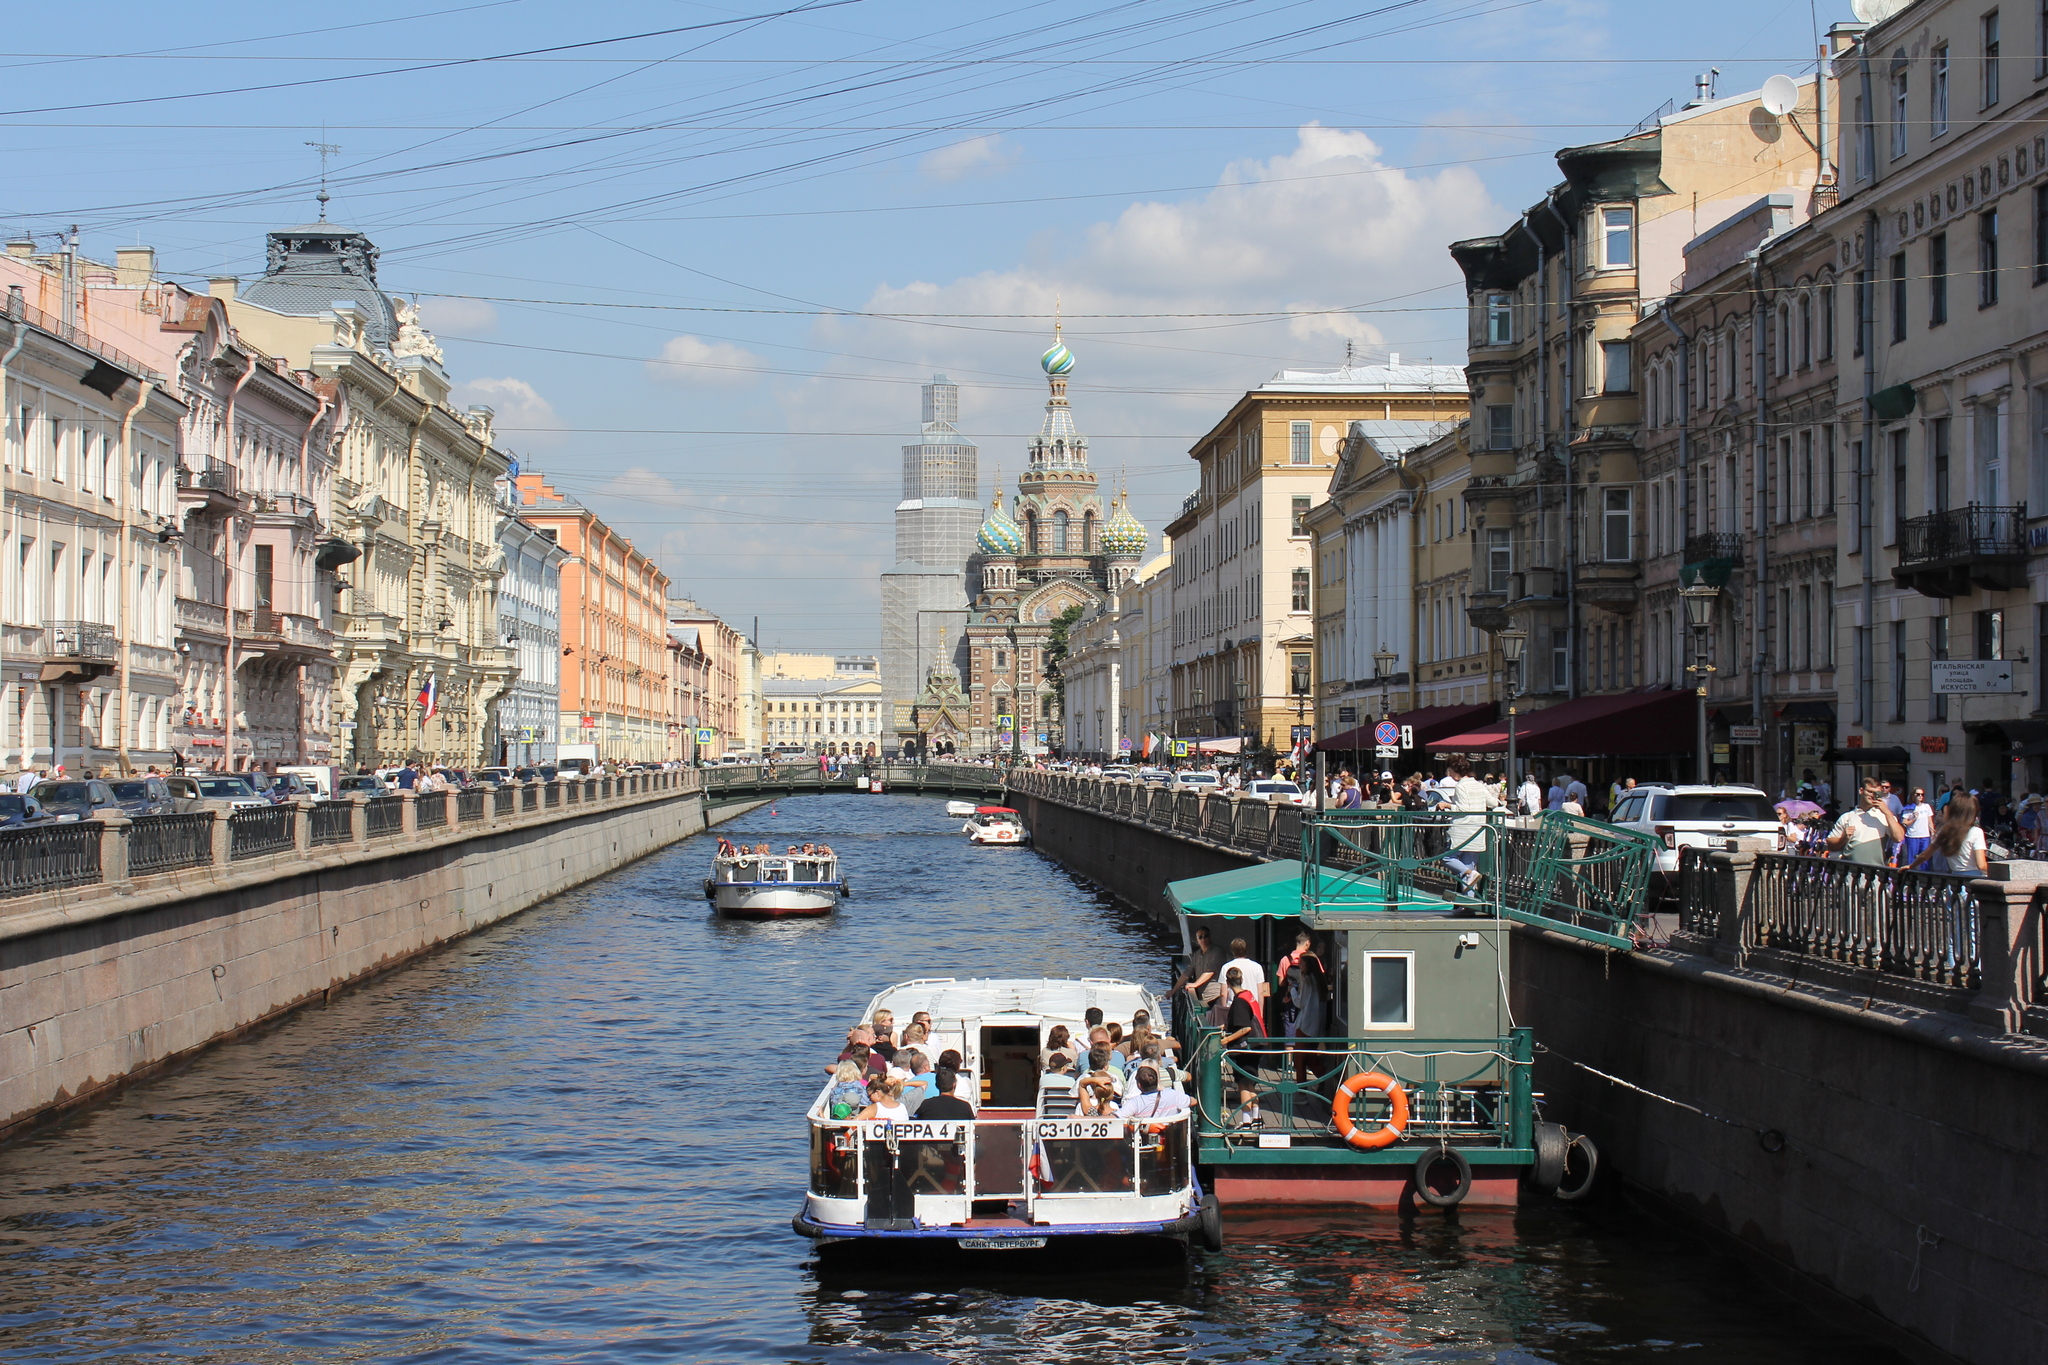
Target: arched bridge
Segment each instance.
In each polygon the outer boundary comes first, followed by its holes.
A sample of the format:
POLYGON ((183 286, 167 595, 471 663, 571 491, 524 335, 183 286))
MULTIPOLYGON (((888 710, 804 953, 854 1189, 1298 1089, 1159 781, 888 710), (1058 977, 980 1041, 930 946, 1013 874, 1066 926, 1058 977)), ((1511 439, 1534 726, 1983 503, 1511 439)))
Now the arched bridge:
POLYGON ((814 762, 766 767, 711 768, 700 771, 706 807, 798 794, 862 794, 870 777, 881 777, 885 793, 963 797, 987 801, 1001 800, 1004 790, 1004 771, 978 765, 889 763, 842 770, 837 776, 821 773, 814 762))

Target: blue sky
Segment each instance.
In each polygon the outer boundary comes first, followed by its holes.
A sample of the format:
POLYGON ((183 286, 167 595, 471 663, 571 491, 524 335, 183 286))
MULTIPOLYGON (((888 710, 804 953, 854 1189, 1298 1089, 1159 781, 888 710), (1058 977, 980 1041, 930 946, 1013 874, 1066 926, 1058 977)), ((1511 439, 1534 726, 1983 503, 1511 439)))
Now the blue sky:
POLYGON ((175 278, 259 272, 265 231, 313 217, 318 142, 334 143, 332 219, 365 229, 381 247, 384 287, 421 295, 463 402, 490 402, 509 445, 656 555, 679 586, 777 648, 872 651, 878 573, 890 561, 901 444, 915 428, 918 383, 940 370, 962 383, 963 426, 980 442, 985 495, 997 466, 1012 488, 1045 394, 1035 365, 1058 297, 1078 361, 1072 397, 1106 484, 1127 477, 1137 515, 1156 531, 1194 481, 1186 447, 1242 393, 1284 366, 1333 367, 1346 347, 1456 362, 1463 328, 1447 241, 1498 230, 1556 179, 1554 149, 1619 135, 1716 66, 1722 95, 1810 69, 1817 32, 1852 15, 1820 0, 1724 0, 1711 6, 1590 0, 1241 0, 985 6, 879 0, 743 5, 421 1, 418 10, 365 0, 316 29, 303 9, 216 1, 200 7, 101 4, 90 38, 62 6, 12 12, 0 107, 9 152, 0 228, 54 235, 75 222, 91 255, 148 242, 175 278))

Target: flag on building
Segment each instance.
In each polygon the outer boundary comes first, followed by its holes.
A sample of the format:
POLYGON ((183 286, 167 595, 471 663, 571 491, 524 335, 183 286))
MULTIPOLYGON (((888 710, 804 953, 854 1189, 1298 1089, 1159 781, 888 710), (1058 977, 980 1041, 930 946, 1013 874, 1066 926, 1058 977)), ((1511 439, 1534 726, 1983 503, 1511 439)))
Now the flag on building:
POLYGON ((418 695, 418 703, 423 710, 422 723, 432 719, 438 712, 438 681, 435 675, 429 674, 418 695))

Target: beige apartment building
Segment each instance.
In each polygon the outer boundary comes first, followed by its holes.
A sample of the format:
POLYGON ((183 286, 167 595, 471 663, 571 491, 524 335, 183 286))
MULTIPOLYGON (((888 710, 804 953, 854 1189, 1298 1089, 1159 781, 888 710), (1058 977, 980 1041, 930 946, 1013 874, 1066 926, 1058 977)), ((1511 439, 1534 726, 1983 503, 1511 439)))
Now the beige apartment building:
MULTIPOLYGON (((1373 679, 1371 656, 1380 643, 1378 609, 1363 610, 1357 598, 1376 604, 1382 591, 1404 601, 1412 589, 1413 557, 1396 542, 1407 533, 1407 513, 1362 504, 1335 522, 1315 511, 1328 500, 1341 458, 1362 442, 1382 444, 1390 455, 1417 447, 1468 412, 1463 373, 1455 366, 1403 364, 1392 354, 1384 364, 1348 365, 1332 372, 1287 371, 1247 395, 1190 451, 1200 468, 1200 485, 1167 532, 1173 546, 1171 708, 1174 735, 1237 738, 1285 752, 1298 732, 1334 723, 1338 702, 1319 720, 1319 676, 1324 690, 1373 679), (1319 671, 1314 549, 1318 523, 1346 546, 1345 611, 1324 643, 1319 671)), ((1410 641, 1398 643, 1403 672, 1412 656, 1410 641)))
POLYGON ((750 683, 752 642, 716 615, 689 598, 671 597, 667 605, 670 668, 669 757, 680 759, 715 759, 726 753, 747 750, 747 689, 750 683))
MULTIPOLYGON (((1678 702, 1649 695, 1587 707, 1585 701, 1644 689, 1646 481, 1643 466, 1643 389, 1634 334, 1645 310, 1681 284, 1688 245, 1777 191, 1788 193, 1786 227, 1806 218, 1821 175, 1809 130, 1819 127, 1815 82, 1800 82, 1785 114, 1771 113, 1756 92, 1718 99, 1708 93, 1626 138, 1558 152, 1563 181, 1500 235, 1454 243, 1450 251, 1466 275, 1471 307, 1467 372, 1473 400, 1472 459, 1464 495, 1470 503, 1471 622, 1489 634, 1513 626, 1526 634, 1518 711, 1572 702, 1575 711, 1549 720, 1580 745, 1584 729, 1566 722, 1598 713, 1604 747, 1588 771, 1597 775, 1623 756, 1637 775, 1679 775, 1695 745, 1666 715, 1678 702)), ((1706 338, 1712 356, 1696 368, 1718 399, 1745 380, 1754 339, 1740 319, 1706 338)), ((1465 746, 1476 753, 1506 747, 1490 739, 1465 746)), ((1544 753, 1540 738, 1524 752, 1544 753)))
POLYGON ((1844 348, 1837 487, 1845 501, 1835 583, 1836 650, 1845 668, 1837 784, 1854 772, 2020 790, 2043 783, 2048 726, 2041 661, 2048 634, 2048 296, 2048 17, 2027 8, 1921 0, 1869 27, 1841 25, 1834 74, 1844 95, 1842 200, 1814 224, 1815 256, 1834 255, 1837 331, 1844 348), (1934 692, 1934 665, 1944 660, 1985 663, 1974 691, 1934 692))

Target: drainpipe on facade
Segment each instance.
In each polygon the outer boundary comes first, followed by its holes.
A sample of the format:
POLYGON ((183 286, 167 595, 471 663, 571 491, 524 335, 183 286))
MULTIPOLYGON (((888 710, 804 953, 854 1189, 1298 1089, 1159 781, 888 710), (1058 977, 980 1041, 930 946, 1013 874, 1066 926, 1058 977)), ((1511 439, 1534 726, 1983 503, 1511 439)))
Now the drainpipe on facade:
MULTIPOLYGON (((24 320, 24 297, 19 285, 10 287, 7 298, 7 315, 12 325, 12 340, 4 356, 0 356, 0 429, 4 429, 4 414, 8 412, 7 397, 12 365, 25 345, 29 331, 24 320)), ((22 708, 19 713, 22 717, 21 733, 17 737, 20 743, 19 766, 24 769, 29 767, 31 714, 29 708, 22 708)), ((5 517, 5 480, 0 478, 0 521, 5 517)))
POLYGON ((1571 226, 1556 207, 1554 193, 1546 196, 1545 207, 1561 228, 1563 246, 1561 264, 1563 312, 1566 325, 1563 386, 1565 390, 1560 406, 1563 438, 1559 456, 1564 475, 1563 542, 1560 548, 1564 563, 1567 630, 1570 645, 1567 657, 1568 697, 1577 698, 1581 691, 1579 607, 1576 597, 1576 494, 1572 452, 1572 439, 1575 414, 1576 381, 1571 298, 1575 285, 1575 258, 1571 226))
MULTIPOLYGON (((310 466, 310 448, 313 433, 333 407, 333 399, 316 389, 319 399, 315 414, 310 418, 302 435, 299 468, 301 490, 309 505, 318 506, 314 497, 310 466)), ((298 667, 298 762, 303 765, 311 762, 307 738, 306 670, 304 664, 298 667)), ((316 621, 318 616, 319 569, 315 564, 313 582, 315 615, 316 621)), ((334 756, 332 728, 332 684, 330 684, 330 731, 328 762, 333 762, 334 756)), ((318 556, 318 537, 314 543, 316 561, 318 556)))
POLYGON ((1690 357, 1690 339, 1671 317, 1671 309, 1668 302, 1658 310, 1658 316, 1679 343, 1679 441, 1678 454, 1680 513, 1680 557, 1683 562, 1683 541, 1691 532, 1690 423, 1691 404, 1690 357))
POLYGON ((134 467, 133 428, 136 418, 147 403, 154 389, 153 381, 140 380, 137 399, 124 415, 121 428, 121 445, 123 474, 116 576, 119 587, 119 667, 120 715, 117 748, 120 768, 124 777, 132 774, 130 732, 133 701, 131 691, 133 597, 130 567, 132 518, 131 481, 125 472, 134 467))
MULTIPOLYGON (((406 665, 400 681, 400 698, 405 707, 405 729, 410 744, 411 719, 415 711, 422 715, 417 744, 417 756, 423 763, 427 761, 424 713, 414 704, 413 670, 410 661, 415 652, 411 628, 416 621, 423 625, 429 610, 427 603, 428 577, 424 562, 424 552, 418 540, 425 481, 419 467, 423 426, 432 410, 429 404, 401 387, 401 391, 419 403, 419 412, 410 424, 407 459, 406 528, 408 554, 407 599, 401 606, 401 618, 406 624, 406 665), (416 613, 413 597, 413 584, 416 577, 419 584, 416 613)), ((400 762, 409 762, 415 755, 399 754, 400 762)))
MULTIPOLYGON (((224 554, 222 560, 222 592, 225 621, 225 705, 224 709, 222 771, 233 773, 232 754, 238 695, 238 672, 236 656, 235 609, 233 605, 233 588, 237 513, 230 513, 224 524, 224 554)), ((254 356, 249 356, 226 401, 221 434, 229 455, 234 451, 234 415, 240 392, 254 375, 256 366, 254 356)), ((239 503, 239 486, 234 500, 239 503)))
POLYGON ((1866 211, 1858 300, 1861 317, 1857 332, 1863 352, 1862 438, 1858 473, 1859 539, 1862 585, 1862 619, 1857 660, 1859 724, 1868 731, 1874 724, 1875 583, 1873 565, 1875 559, 1873 497, 1876 427, 1873 396, 1876 390, 1873 264, 1880 221, 1875 211, 1866 211))
MULTIPOLYGON (((1770 485, 1766 476, 1770 437, 1768 427, 1769 368, 1766 335, 1769 319, 1763 275, 1761 246, 1751 259, 1754 390, 1752 498, 1753 554, 1751 565, 1752 605, 1751 724, 1762 727, 1764 716, 1764 679, 1768 661, 1770 595, 1767 588, 1770 485)), ((1758 785, 1762 785, 1763 746, 1757 746, 1758 785)))

